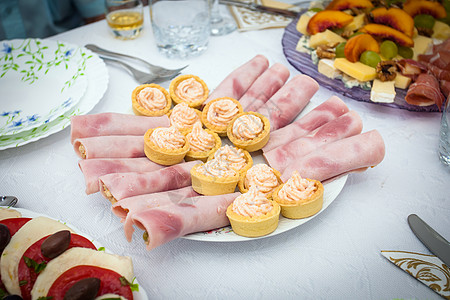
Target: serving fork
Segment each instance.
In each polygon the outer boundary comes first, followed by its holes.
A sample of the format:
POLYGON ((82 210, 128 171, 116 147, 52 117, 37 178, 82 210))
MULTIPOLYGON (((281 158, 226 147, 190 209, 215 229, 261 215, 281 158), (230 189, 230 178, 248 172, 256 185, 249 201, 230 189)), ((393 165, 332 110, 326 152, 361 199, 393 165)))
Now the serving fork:
POLYGON ((103 58, 122 58, 131 59, 139 62, 147 66, 152 73, 158 76, 163 77, 172 75, 177 74, 189 65, 176 69, 168 69, 160 66, 154 65, 138 57, 132 56, 125 54, 110 51, 99 47, 93 44, 88 44, 84 47, 96 53, 103 58))
POLYGON ((168 74, 170 75, 162 76, 151 73, 146 73, 136 69, 130 65, 118 60, 105 57, 102 57, 103 60, 118 64, 125 68, 131 73, 138 83, 143 84, 155 83, 159 83, 170 80, 171 79, 180 74, 179 72, 168 74))

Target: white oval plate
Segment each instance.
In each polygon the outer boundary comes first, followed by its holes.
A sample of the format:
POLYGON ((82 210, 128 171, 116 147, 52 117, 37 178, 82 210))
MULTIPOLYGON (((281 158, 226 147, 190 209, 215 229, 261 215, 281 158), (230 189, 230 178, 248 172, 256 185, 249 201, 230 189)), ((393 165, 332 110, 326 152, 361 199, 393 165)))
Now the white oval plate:
POLYGON ((27 39, 25 40, 11 40, 2 42, 3 48, 0 52, 0 82, 1 88, 0 135, 11 135, 32 129, 52 121, 72 108, 77 104, 86 91, 87 81, 84 71, 86 67, 87 55, 82 49, 74 45, 51 40, 27 39))
MULTIPOLYGON (((51 219, 56 220, 71 228, 74 232, 83 236, 89 240, 93 242, 94 245, 98 248, 103 247, 97 241, 88 235, 85 234, 81 232, 74 226, 73 226, 66 222, 61 221, 63 220, 58 220, 49 216, 31 211, 26 209, 20 208, 16 208, 12 207, 11 209, 13 209, 19 211, 22 215, 22 217, 27 217, 31 218, 40 217, 46 217, 51 219)), ((148 299, 147 295, 145 291, 140 284, 136 280, 135 282, 139 284, 139 292, 133 292, 133 294, 134 300, 146 300, 148 299)), ((106 252, 110 252, 106 250, 106 252)))

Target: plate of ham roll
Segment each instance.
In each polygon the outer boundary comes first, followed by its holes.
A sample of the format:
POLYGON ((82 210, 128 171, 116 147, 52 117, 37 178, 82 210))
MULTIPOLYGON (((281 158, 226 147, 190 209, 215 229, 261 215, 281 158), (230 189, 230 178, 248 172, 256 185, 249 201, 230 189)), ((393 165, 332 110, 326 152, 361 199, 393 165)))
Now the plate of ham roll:
POLYGON ((2 254, 0 263, 1 275, 0 288, 4 295, 19 295, 24 299, 51 299, 65 299, 81 293, 83 299, 147 299, 145 291, 139 287, 133 272, 133 264, 131 258, 109 253, 90 237, 81 234, 72 226, 44 215, 20 208, 13 209, 1 208, 0 213, 1 248, 2 254))

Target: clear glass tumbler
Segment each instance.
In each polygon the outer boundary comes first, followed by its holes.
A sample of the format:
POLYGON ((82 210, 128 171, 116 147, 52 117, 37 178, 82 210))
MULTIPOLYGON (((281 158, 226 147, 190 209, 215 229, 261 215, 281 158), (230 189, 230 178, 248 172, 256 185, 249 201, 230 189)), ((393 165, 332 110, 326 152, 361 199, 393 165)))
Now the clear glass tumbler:
POLYGON ((450 96, 449 96, 444 106, 442 113, 440 129, 439 149, 439 157, 442 163, 450 167, 450 96))
POLYGON ((143 27, 143 4, 141 0, 105 0, 106 14, 106 19, 109 27, 114 36, 119 39, 127 40, 136 38, 140 33, 143 27))
POLYGON ((187 58, 201 54, 207 49, 210 33, 210 13, 208 0, 150 0, 150 14, 155 42, 160 52, 171 58, 187 58))

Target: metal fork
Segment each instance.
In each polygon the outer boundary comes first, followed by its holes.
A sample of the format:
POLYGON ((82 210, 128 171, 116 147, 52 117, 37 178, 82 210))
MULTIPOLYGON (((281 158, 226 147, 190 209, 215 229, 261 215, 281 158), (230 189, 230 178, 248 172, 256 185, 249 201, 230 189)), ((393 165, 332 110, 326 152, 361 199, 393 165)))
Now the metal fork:
POLYGON ((109 58, 103 57, 102 58, 103 60, 121 65, 125 68, 131 73, 138 83, 143 84, 155 83, 159 83, 170 80, 181 73, 177 72, 179 73, 174 73, 167 76, 161 76, 149 73, 146 73, 136 69, 129 65, 121 61, 109 58))
POLYGON ((115 58, 123 58, 132 59, 146 65, 153 74, 160 76, 169 76, 173 74, 178 73, 185 68, 189 65, 187 65, 181 68, 175 69, 169 69, 159 66, 151 64, 144 60, 140 58, 120 53, 113 52, 99 47, 93 44, 88 44, 84 46, 90 50, 98 54, 104 59, 105 56, 115 58))

